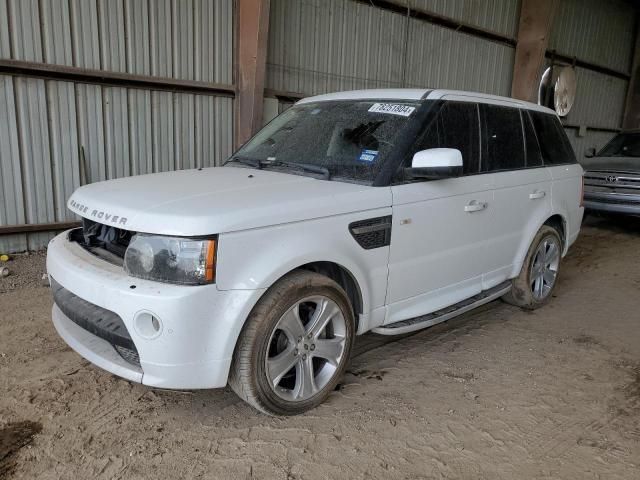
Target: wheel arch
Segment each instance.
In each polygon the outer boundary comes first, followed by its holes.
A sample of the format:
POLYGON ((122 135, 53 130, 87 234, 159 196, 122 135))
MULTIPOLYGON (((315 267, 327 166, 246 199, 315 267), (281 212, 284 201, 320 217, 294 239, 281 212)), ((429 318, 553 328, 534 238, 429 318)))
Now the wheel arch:
POLYGON ((328 277, 335 281, 344 289, 349 299, 353 309, 354 316, 356 323, 356 331, 358 331, 359 323, 359 317, 363 312, 363 302, 362 291, 356 277, 345 267, 337 263, 330 261, 319 261, 305 264, 293 270, 306 270, 318 273, 328 277))
POLYGON ((557 230, 560 236, 563 248, 563 257, 568 249, 568 228, 567 219, 562 213, 553 213, 537 224, 534 224, 533 228, 523 237, 523 241, 518 252, 518 255, 512 271, 511 278, 516 277, 519 273, 530 246, 541 227, 547 225, 557 230))
POLYGON ((568 229, 567 220, 560 214, 554 214, 547 219, 543 224, 549 226, 553 228, 557 231, 560 236, 561 241, 563 249, 563 255, 565 254, 568 248, 568 229))

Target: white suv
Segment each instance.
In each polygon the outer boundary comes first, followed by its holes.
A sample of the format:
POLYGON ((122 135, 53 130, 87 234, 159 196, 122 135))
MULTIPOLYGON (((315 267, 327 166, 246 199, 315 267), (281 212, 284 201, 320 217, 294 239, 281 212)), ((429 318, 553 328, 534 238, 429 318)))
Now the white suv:
POLYGON ((391 336, 425 328, 497 298, 530 309, 544 304, 553 292, 562 256, 578 236, 583 212, 581 205, 582 173, 558 119, 552 110, 512 99, 457 91, 400 89, 345 92, 304 99, 272 121, 228 160, 225 167, 154 174, 97 183, 79 188, 68 201, 69 208, 83 218, 83 227, 65 232, 50 242, 47 264, 54 296, 53 324, 67 343, 91 362, 119 376, 154 387, 185 389, 231 387, 250 404, 268 414, 296 414, 317 406, 334 389, 346 367, 356 335, 369 331, 391 336))

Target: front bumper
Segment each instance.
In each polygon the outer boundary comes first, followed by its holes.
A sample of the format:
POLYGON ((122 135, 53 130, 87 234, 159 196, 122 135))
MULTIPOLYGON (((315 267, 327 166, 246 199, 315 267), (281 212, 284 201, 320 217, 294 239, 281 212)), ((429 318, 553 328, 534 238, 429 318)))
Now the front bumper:
POLYGON ((603 192, 591 192, 585 189, 584 198, 584 207, 588 210, 609 213, 615 213, 633 215, 640 215, 640 195, 603 192))
POLYGON ((225 387, 236 341, 246 318, 264 290, 218 290, 216 285, 196 286, 179 286, 138 279, 128 276, 122 268, 95 257, 77 244, 68 240, 68 231, 53 238, 49 245, 47 260, 47 272, 60 286, 92 304, 115 313, 121 318, 136 348, 139 358, 139 365, 125 360, 108 341, 93 334, 74 323, 57 305, 53 305, 53 323, 61 337, 78 353, 94 364, 118 376, 150 386, 180 389, 225 387), (159 330, 152 334, 143 328, 140 319, 145 315, 152 315, 159 320, 159 330))

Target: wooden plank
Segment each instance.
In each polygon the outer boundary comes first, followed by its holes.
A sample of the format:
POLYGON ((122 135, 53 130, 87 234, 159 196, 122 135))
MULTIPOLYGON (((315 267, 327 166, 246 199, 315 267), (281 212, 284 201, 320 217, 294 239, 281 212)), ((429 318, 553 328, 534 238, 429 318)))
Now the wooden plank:
POLYGON ((522 0, 519 26, 515 57, 511 97, 527 101, 536 101, 539 79, 544 61, 549 39, 555 5, 555 0, 522 0))
POLYGON ((262 115, 264 92, 270 4, 270 0, 238 0, 238 46, 237 50, 238 62, 238 80, 236 145, 240 145, 252 136, 262 125, 262 115))

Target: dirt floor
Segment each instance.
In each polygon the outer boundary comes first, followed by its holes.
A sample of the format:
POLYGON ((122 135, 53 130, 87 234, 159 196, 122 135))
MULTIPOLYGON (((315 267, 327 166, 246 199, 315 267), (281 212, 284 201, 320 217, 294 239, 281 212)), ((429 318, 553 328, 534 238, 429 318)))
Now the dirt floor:
POLYGON ((49 319, 51 303, 49 289, 42 286, 43 256, 16 257, 9 265, 14 274, 0 281, 0 476, 19 479, 198 478, 344 478, 591 479, 640 479, 640 221, 590 219, 562 266, 560 281, 551 304, 535 312, 526 312, 499 302, 415 335, 396 340, 368 335, 360 338, 346 379, 325 404, 308 414, 292 418, 272 418, 259 414, 237 399, 230 390, 177 392, 155 390, 119 379, 90 365, 66 346, 57 336, 49 319))

